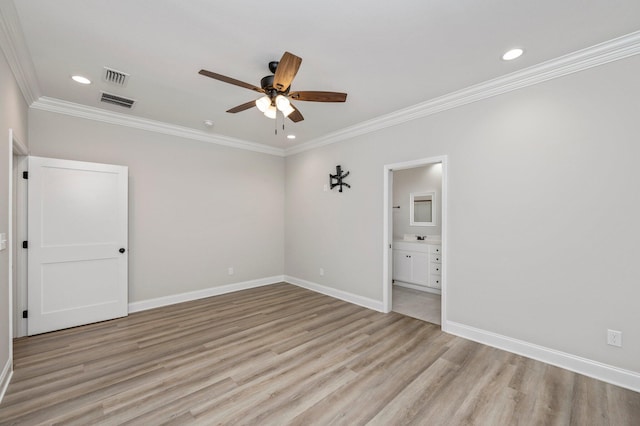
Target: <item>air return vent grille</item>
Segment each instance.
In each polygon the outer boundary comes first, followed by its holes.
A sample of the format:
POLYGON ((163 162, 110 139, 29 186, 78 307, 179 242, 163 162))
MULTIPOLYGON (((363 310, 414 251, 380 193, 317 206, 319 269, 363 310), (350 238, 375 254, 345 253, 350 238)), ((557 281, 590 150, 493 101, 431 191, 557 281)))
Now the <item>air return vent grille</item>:
POLYGON ((102 102, 108 103, 130 109, 132 108, 135 102, 134 100, 115 95, 110 93, 102 92, 100 100, 102 102))
POLYGON ((119 71, 106 67, 104 67, 103 76, 103 80, 111 84, 122 87, 126 86, 128 82, 129 74, 119 71))

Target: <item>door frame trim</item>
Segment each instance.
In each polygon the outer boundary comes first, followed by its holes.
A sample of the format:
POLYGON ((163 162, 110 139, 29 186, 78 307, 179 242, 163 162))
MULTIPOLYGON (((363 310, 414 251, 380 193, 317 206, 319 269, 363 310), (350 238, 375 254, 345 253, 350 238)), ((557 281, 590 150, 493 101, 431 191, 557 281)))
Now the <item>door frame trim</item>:
POLYGON ((27 240, 27 188, 26 181, 20 178, 20 171, 28 171, 28 148, 16 136, 13 129, 9 129, 9 140, 12 151, 11 170, 11 203, 14 201, 14 190, 16 203, 14 216, 14 206, 11 204, 10 211, 11 222, 10 227, 12 240, 10 244, 11 248, 11 265, 13 266, 15 257, 15 267, 12 272, 10 286, 13 292, 10 302, 12 306, 11 317, 12 321, 11 328, 13 338, 26 336, 27 328, 27 320, 22 318, 21 311, 27 308, 27 289, 26 285, 27 271, 27 252, 19 249, 19 241, 27 240), (13 168, 15 156, 17 159, 17 169, 13 168), (16 231, 14 236, 14 221, 16 221, 16 231), (13 274, 16 274, 15 286, 13 274))
POLYGON ((441 319, 441 329, 446 332, 447 316, 447 265, 448 261, 447 250, 447 240, 448 236, 447 227, 448 217, 447 213, 448 189, 448 155, 443 155, 384 165, 383 186, 383 261, 382 280, 383 312, 387 313, 391 311, 392 305, 391 291, 392 287, 392 282, 390 262, 392 258, 391 253, 392 235, 390 235, 393 226, 392 221, 392 191, 392 172, 395 171, 414 168, 438 163, 442 163, 442 211, 441 215, 442 237, 442 258, 441 319))

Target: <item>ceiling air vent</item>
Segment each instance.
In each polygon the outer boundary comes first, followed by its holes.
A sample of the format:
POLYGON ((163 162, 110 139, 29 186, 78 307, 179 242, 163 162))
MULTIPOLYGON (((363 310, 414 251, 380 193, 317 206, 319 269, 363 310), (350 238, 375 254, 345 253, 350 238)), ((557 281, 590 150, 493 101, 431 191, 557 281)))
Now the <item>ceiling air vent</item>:
POLYGON ((128 82, 129 74, 119 71, 106 67, 104 67, 103 76, 103 80, 111 84, 121 87, 125 87, 128 82))
POLYGON ((102 92, 100 100, 102 102, 108 103, 131 109, 135 102, 134 100, 115 95, 110 93, 102 92))

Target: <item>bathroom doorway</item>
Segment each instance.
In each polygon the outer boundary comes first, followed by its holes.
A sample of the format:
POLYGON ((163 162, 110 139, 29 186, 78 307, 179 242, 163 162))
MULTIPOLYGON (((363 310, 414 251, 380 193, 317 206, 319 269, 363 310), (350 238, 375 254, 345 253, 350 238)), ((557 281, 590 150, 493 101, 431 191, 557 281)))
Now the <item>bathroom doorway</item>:
POLYGON ((445 262, 446 232, 446 179, 447 157, 443 156, 387 165, 384 169, 384 213, 384 239, 383 304, 386 312, 393 311, 446 327, 446 284, 445 262))

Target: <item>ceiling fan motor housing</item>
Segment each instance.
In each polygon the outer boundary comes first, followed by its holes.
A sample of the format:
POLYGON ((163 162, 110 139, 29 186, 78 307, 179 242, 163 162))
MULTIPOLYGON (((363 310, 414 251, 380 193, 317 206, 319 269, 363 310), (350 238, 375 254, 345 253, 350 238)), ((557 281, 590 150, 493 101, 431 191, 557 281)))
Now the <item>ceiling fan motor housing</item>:
POLYGON ((273 87, 274 75, 270 75, 263 77, 261 80, 261 86, 264 90, 268 91, 272 89, 273 89, 273 87))
POLYGON ((274 75, 269 75, 261 78, 261 86, 265 91, 266 95, 270 97, 273 100, 278 94, 282 94, 286 96, 289 92, 290 87, 283 91, 280 91, 273 87, 274 75))

